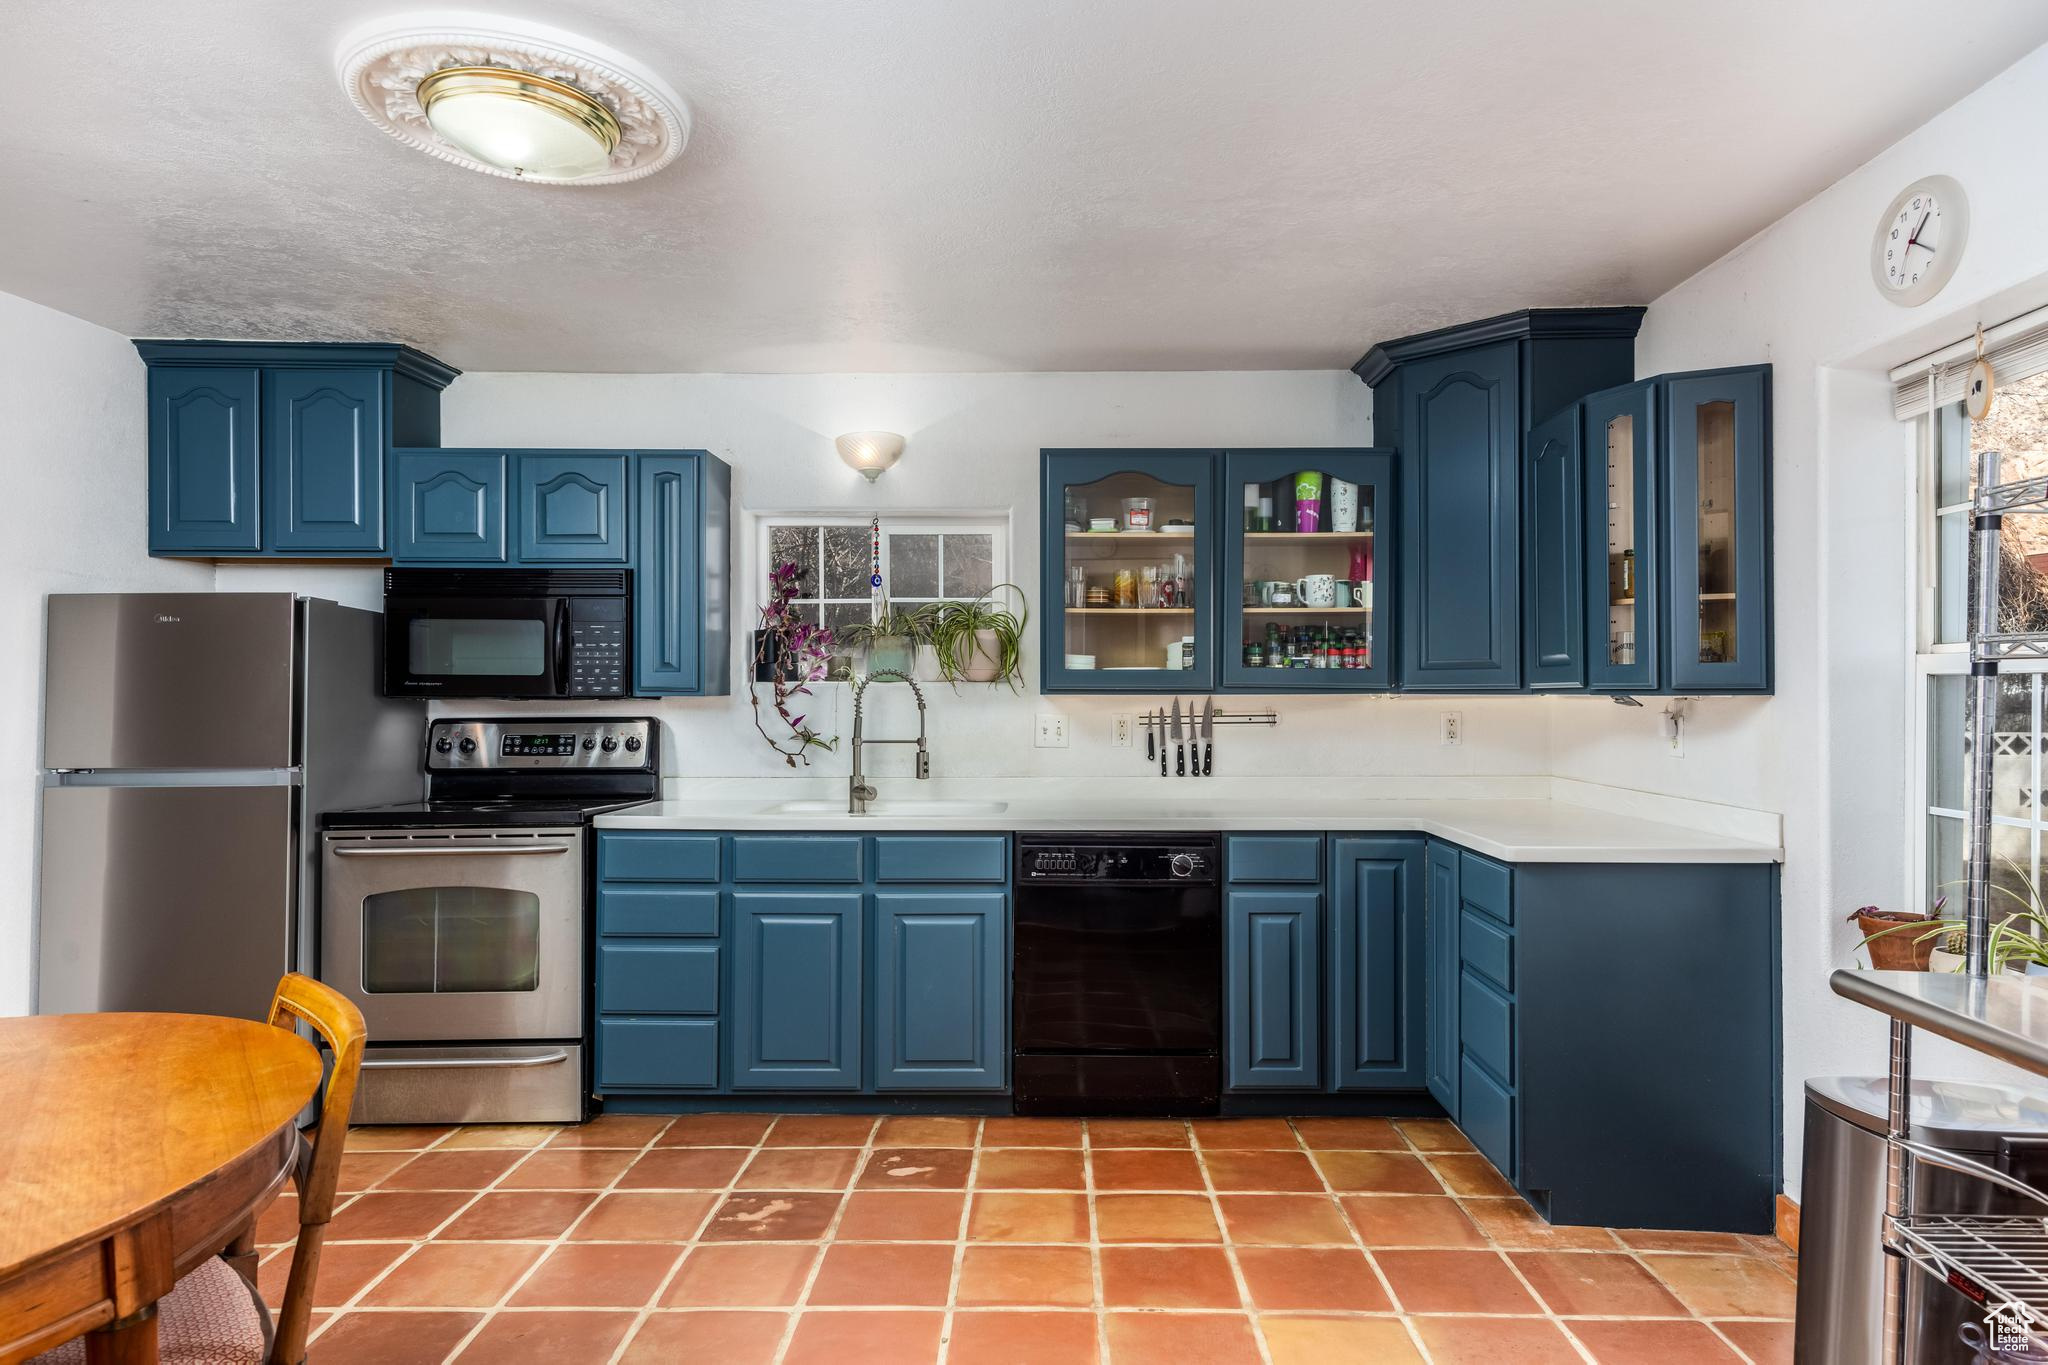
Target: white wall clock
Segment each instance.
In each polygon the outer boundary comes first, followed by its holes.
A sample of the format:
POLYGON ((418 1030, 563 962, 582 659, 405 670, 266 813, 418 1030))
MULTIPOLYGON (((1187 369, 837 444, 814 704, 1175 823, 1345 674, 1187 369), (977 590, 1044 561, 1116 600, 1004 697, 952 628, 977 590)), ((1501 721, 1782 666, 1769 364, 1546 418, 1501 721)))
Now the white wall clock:
POLYGON ((1968 203, 1960 183, 1948 176, 1930 176, 1909 185, 1892 202, 1877 227, 1872 244, 1872 275, 1880 293, 1894 304, 1914 307, 1933 298, 1948 282, 1960 262, 1969 230, 1968 203))

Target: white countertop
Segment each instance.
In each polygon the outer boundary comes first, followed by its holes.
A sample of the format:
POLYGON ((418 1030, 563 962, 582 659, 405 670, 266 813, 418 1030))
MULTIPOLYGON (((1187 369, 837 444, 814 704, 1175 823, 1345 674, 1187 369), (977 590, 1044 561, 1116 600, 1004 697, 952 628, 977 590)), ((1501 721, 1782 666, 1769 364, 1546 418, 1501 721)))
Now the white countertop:
POLYGON ((868 832, 1036 831, 1049 832, 1206 830, 1210 831, 1420 832, 1508 862, 1695 863, 1763 863, 1783 860, 1777 815, 1538 778, 1478 779, 1407 784, 1379 781, 1239 779, 1198 794, 1170 781, 1013 779, 917 781, 878 779, 882 802, 976 801, 982 809, 924 813, 846 814, 844 779, 671 781, 671 798, 599 817, 599 829, 868 832), (792 812, 775 809, 795 801, 830 807, 792 812))

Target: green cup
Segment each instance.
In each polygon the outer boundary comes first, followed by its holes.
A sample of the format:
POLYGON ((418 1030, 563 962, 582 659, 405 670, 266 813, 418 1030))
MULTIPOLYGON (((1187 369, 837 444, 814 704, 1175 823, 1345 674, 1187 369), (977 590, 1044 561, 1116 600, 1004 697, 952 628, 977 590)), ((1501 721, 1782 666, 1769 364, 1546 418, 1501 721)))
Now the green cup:
POLYGON ((1296 525, 1293 529, 1299 532, 1314 532, 1320 530, 1320 518, 1324 477, 1320 471, 1301 471, 1294 476, 1296 525))

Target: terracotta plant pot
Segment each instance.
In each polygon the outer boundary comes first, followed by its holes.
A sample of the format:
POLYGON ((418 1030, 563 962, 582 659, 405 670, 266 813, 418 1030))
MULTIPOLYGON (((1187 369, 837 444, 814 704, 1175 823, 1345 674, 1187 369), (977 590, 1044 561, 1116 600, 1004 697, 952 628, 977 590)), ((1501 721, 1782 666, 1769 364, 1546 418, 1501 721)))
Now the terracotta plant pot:
POLYGON ((1852 916, 1864 937, 1890 929, 1897 930, 1864 945, 1874 968, 1880 970, 1928 970, 1930 956, 1937 940, 1934 936, 1920 941, 1920 934, 1910 929, 1896 929, 1901 924, 1917 924, 1929 929, 1934 926, 1923 916, 1866 908, 1857 910, 1852 916))
POLYGON ((1001 670, 1001 650, 997 632, 993 630, 978 630, 968 639, 961 640, 955 648, 955 662, 958 666, 963 681, 977 683, 991 683, 998 680, 1001 670))

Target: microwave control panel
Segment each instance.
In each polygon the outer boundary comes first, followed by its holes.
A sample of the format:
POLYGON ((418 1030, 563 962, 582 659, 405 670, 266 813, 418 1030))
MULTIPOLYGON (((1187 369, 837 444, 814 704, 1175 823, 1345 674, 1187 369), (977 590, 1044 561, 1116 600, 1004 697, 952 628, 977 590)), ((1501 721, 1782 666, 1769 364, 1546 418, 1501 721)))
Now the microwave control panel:
POLYGON ((570 628, 568 695, 572 697, 623 697, 626 691, 625 673, 626 627, 624 621, 572 621, 570 628))

